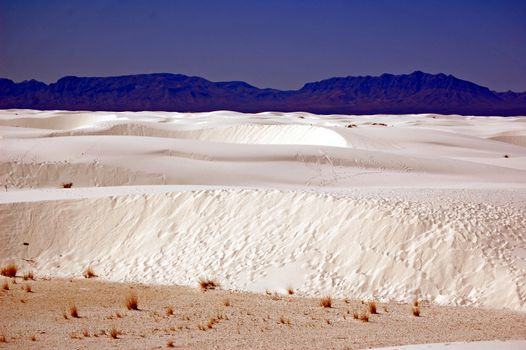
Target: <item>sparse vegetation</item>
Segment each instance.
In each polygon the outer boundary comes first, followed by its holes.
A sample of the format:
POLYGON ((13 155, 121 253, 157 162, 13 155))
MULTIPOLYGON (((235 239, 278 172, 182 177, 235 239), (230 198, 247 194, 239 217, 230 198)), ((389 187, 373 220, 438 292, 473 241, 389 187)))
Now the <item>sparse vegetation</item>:
POLYGON ((87 278, 92 278, 97 277, 97 276, 94 271, 91 265, 87 267, 83 274, 84 277, 87 278))
POLYGON ((69 315, 74 318, 80 318, 78 311, 77 305, 73 304, 69 306, 69 315))
POLYGON ((509 156, 510 155, 506 154, 505 153, 504 158, 509 158, 509 156))
POLYGON ((359 320, 364 322, 368 322, 369 320, 369 316, 366 312, 362 313, 360 313, 356 311, 354 311, 353 314, 353 318, 357 320, 359 320))
POLYGON ((84 337, 90 337, 90 334, 88 329, 84 329, 82 333, 84 337))
POLYGON ((168 306, 166 309, 166 315, 169 316, 175 315, 174 314, 174 310, 172 306, 168 306))
POLYGON ((166 344, 167 347, 170 348, 174 348, 175 346, 173 341, 172 340, 168 340, 166 344))
POLYGON ((295 294, 295 290, 293 288, 289 287, 288 289, 287 287, 287 292, 289 295, 293 295, 295 294))
POLYGON ((32 336, 31 336, 30 340, 32 341, 36 341, 36 336, 34 335, 32 336))
POLYGON ((10 288, 9 289, 9 284, 7 280, 4 280, 2 285, 2 289, 5 290, 9 290, 10 288))
POLYGON ((131 292, 126 298, 126 306, 128 310, 138 310, 138 297, 135 293, 131 292))
POLYGON ((373 124, 372 122, 372 125, 377 126, 387 126, 387 124, 383 123, 374 122, 373 124))
POLYGON ((225 299, 223 302, 223 305, 227 307, 231 306, 231 303, 229 299, 225 299))
POLYGON ((420 306, 416 305, 418 306, 413 305, 412 310, 412 312, 413 316, 418 317, 420 316, 420 306))
POLYGON ((331 308, 332 306, 332 298, 329 296, 324 296, 320 301, 320 306, 324 307, 325 308, 331 308))
POLYGON ((28 280, 35 280, 34 277, 34 275, 32 271, 30 271, 26 272, 23 276, 23 279, 27 281, 28 280))
POLYGON ((278 322, 278 324, 283 324, 290 325, 291 323, 290 319, 288 319, 283 316, 281 316, 278 322))
POLYGON ((73 184, 72 182, 65 182, 67 183, 62 183, 62 187, 65 188, 71 188, 73 184))
POLYGON ((32 290, 32 288, 30 284, 25 284, 23 288, 26 292, 30 293, 34 292, 32 290))
POLYGON ((211 279, 204 278, 200 278, 199 283, 199 285, 202 291, 213 290, 220 287, 220 285, 218 281, 211 279))
POLYGON ((12 263, 5 266, 0 269, 0 273, 2 276, 9 277, 16 277, 16 274, 18 270, 17 265, 13 263, 12 263))
POLYGON ((0 335, 0 343, 7 343, 6 337, 2 335, 0 335))
POLYGON ((208 321, 207 326, 208 329, 212 329, 214 325, 218 322, 218 319, 214 317, 210 317, 208 321))
POLYGON ((368 310, 370 314, 377 314, 377 305, 375 301, 369 301, 368 304, 368 310))
POLYGON ((109 335, 114 339, 118 339, 118 336, 122 334, 121 333, 116 327, 112 327, 110 331, 109 330, 109 335))

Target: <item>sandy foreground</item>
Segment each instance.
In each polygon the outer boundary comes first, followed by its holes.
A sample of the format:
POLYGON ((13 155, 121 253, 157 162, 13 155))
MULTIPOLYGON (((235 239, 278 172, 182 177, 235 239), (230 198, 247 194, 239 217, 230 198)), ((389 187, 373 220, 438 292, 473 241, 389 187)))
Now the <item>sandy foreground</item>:
POLYGON ((34 294, 21 290, 24 280, 2 292, 0 329, 9 342, 0 346, 145 348, 165 346, 168 340, 185 347, 350 348, 471 340, 526 339, 526 117, 482 117, 434 115, 320 116, 307 113, 272 113, 246 114, 223 111, 191 114, 156 112, 129 113, 10 110, 0 112, 0 264, 17 263, 20 274, 29 271, 51 280, 30 281, 34 294), (377 300, 380 313, 365 323, 352 319, 352 312, 361 307, 360 300, 377 300), (226 291, 201 292, 194 288, 199 277, 217 278, 226 291), (139 292, 141 311, 125 311, 123 299, 130 288, 139 292), (80 319, 64 319, 61 315, 71 302, 80 307, 80 319), (226 317, 205 332, 197 328, 218 313, 226 317), (97 280, 74 280, 90 265, 98 274, 97 280), (324 294, 338 299, 333 308, 323 309, 317 304, 324 294), (412 317, 410 304, 415 298, 423 302, 422 317, 412 317), (274 300, 264 292, 285 294, 292 287, 295 295, 274 300), (118 340, 105 335, 113 325, 123 332, 118 340), (164 308, 173 304, 175 315, 167 317, 164 308), (232 307, 222 305, 224 298, 232 299, 232 307), (359 300, 347 304, 343 298, 359 300), (80 336, 86 328, 90 337, 80 336))
POLYGON ((377 313, 369 316, 369 323, 352 318, 354 312, 365 313, 368 306, 357 300, 334 300, 331 308, 320 307, 320 298, 306 298, 293 295, 267 295, 218 290, 203 292, 198 288, 100 282, 95 279, 60 279, 23 281, 20 277, 14 285, 10 279, 10 290, 0 292, 0 305, 2 312, 0 335, 5 335, 7 343, 0 343, 1 348, 54 348, 67 349, 98 348, 125 348, 130 349, 167 348, 171 340, 175 348, 222 348, 355 349, 404 344, 461 341, 523 339, 526 333, 526 314, 519 312, 463 307, 446 307, 424 303, 420 305, 421 317, 413 317, 411 304, 377 303, 377 313), (131 291, 137 295, 139 310, 128 310, 124 302, 131 291), (79 318, 72 317, 69 310, 72 305, 77 306, 79 318), (113 327, 120 332, 116 340, 110 334, 113 327), (22 290, 29 284, 33 292, 22 290))

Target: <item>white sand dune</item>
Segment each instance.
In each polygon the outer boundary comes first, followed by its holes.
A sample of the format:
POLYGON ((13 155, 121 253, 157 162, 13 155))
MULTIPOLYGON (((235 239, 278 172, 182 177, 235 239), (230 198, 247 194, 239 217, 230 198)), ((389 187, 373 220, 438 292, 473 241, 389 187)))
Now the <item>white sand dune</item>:
POLYGON ((0 112, 0 183, 5 187, 0 200, 0 263, 13 262, 51 276, 75 276, 91 263, 102 278, 114 281, 192 284, 202 275, 220 279, 226 287, 254 291, 296 289, 302 295, 331 295, 407 302, 416 298, 449 305, 473 305, 526 311, 526 148, 519 139, 526 134, 526 118, 474 117, 430 115, 320 116, 304 113, 274 113, 244 114, 225 111, 195 114, 155 112, 124 113, 10 110, 0 112), (73 189, 60 189, 64 182, 73 182, 73 189))

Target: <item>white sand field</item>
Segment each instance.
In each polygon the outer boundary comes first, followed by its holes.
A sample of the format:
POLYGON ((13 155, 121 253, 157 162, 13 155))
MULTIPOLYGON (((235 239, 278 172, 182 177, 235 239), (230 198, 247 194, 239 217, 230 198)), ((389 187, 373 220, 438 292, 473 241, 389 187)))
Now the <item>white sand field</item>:
POLYGON ((54 277, 76 277, 90 264, 102 280, 167 284, 194 285, 201 275, 219 279, 226 288, 262 292, 268 290, 282 292, 290 286, 306 297, 323 295, 407 302, 416 298, 438 304, 467 305, 526 311, 526 117, 475 117, 432 115, 322 116, 305 113, 274 113, 244 114, 224 111, 192 114, 156 112, 127 113, 9 110, 0 112, 0 264, 14 262, 23 268, 54 277), (72 189, 60 188, 70 181, 72 189))

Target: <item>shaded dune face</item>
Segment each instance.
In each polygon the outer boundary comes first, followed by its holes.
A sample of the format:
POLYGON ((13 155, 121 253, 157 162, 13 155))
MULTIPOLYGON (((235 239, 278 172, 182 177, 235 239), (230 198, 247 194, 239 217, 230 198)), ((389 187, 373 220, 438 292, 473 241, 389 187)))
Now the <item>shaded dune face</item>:
POLYGON ((253 291, 296 289, 299 294, 314 296, 324 295, 402 301, 418 298, 448 305, 474 305, 525 310, 526 300, 526 181, 526 148, 520 139, 526 134, 525 118, 485 118, 435 115, 319 116, 306 113, 278 113, 244 114, 225 111, 193 114, 154 112, 122 112, 0 111, 0 182, 4 187, 0 201, 0 264, 15 261, 22 267, 53 276, 76 276, 92 263, 101 278, 113 281, 194 284, 200 275, 217 277, 225 287, 253 291), (72 183, 71 189, 60 189, 66 183, 72 183))

